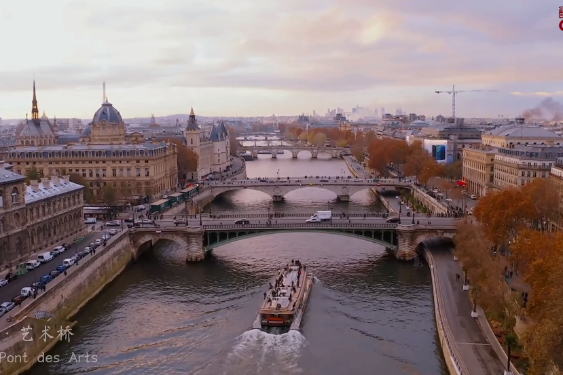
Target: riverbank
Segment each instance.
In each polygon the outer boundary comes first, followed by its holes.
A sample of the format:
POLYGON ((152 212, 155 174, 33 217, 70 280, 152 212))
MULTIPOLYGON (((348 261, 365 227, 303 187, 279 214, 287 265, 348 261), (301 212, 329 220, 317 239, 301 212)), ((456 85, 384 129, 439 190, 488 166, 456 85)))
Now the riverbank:
POLYGON ((16 360, 0 362, 0 374, 18 375, 28 370, 37 362, 45 357, 45 353, 55 346, 61 339, 61 329, 70 332, 69 339, 72 332, 72 327, 77 323, 72 321, 72 317, 102 290, 112 282, 125 268, 132 261, 132 253, 127 230, 119 233, 113 237, 104 248, 100 248, 95 255, 88 258, 84 258, 80 264, 73 266, 67 276, 61 275, 48 285, 48 290, 25 306, 11 316, 15 323, 0 332, 0 352, 16 360))

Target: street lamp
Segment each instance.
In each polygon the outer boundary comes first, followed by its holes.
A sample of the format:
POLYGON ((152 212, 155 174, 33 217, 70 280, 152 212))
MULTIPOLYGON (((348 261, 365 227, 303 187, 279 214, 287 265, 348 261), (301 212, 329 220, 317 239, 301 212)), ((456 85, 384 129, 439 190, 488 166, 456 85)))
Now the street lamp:
POLYGON ((279 181, 280 176, 279 178, 279 174, 280 170, 278 168, 277 173, 277 178, 279 181))
POLYGON ((416 212, 412 211, 412 223, 414 226, 415 222, 415 213, 416 212))
POLYGON ((399 201, 399 224, 401 223, 401 219, 402 207, 402 203, 403 202, 399 201))

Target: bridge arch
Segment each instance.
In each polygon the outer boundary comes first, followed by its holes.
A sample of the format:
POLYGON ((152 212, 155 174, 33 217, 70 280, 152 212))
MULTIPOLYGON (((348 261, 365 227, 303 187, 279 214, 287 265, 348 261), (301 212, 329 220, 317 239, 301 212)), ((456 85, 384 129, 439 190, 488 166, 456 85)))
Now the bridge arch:
POLYGON ((221 195, 230 191, 241 190, 246 189, 261 192, 268 195, 272 199, 276 196, 284 197, 288 194, 298 190, 314 188, 329 191, 337 196, 352 196, 364 190, 368 190, 373 186, 365 185, 358 186, 356 185, 349 185, 345 186, 339 185, 323 184, 318 182, 311 184, 306 183, 294 184, 296 183, 286 184, 277 182, 270 185, 266 184, 258 184, 254 186, 251 184, 239 185, 235 184, 226 186, 217 187, 213 187, 211 193, 213 199, 221 195))
POLYGON ((136 260, 140 258, 143 254, 151 250, 159 242, 172 242, 177 244, 180 248, 184 247, 187 248, 187 242, 185 238, 181 236, 169 235, 144 234, 139 236, 135 236, 131 241, 131 247, 134 259, 136 260))
POLYGON ((350 228, 348 229, 343 229, 317 228, 311 225, 311 228, 296 228, 284 230, 254 229, 244 229, 216 231, 206 232, 203 243, 205 254, 211 253, 215 248, 235 242, 251 238, 268 235, 286 233, 324 233, 352 237, 360 239, 381 245, 389 249, 395 249, 397 242, 397 236, 395 231, 391 229, 350 228))

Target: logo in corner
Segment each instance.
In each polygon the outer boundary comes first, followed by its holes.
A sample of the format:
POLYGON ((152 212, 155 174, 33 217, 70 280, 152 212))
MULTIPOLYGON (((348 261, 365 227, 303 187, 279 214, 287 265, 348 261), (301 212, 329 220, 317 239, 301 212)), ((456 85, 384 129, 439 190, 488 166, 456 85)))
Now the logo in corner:
POLYGON ((559 18, 563 18, 563 6, 560 6, 559 9, 559 18))

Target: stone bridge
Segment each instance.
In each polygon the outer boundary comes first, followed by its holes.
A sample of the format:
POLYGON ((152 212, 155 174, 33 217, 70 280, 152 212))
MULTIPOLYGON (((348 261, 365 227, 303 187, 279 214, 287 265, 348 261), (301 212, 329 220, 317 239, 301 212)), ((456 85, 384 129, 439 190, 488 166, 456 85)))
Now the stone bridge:
POLYGON ((417 247, 427 239, 442 237, 452 238, 456 230, 456 225, 431 226, 419 225, 381 224, 335 224, 327 222, 311 224, 302 223, 233 225, 206 225, 199 227, 145 228, 134 228, 129 231, 129 234, 135 260, 145 251, 150 249, 159 240, 168 240, 178 243, 185 252, 186 261, 190 262, 203 260, 214 248, 230 243, 248 238, 278 233, 301 232, 319 232, 354 237, 382 245, 399 260, 411 260, 417 256, 417 247))
POLYGON ((220 183, 214 182, 209 185, 205 186, 202 192, 193 198, 193 203, 202 207, 206 204, 214 199, 221 194, 232 190, 249 189, 259 191, 269 195, 276 202, 280 202, 284 200, 284 196, 290 192, 301 189, 314 187, 330 191, 337 195, 338 199, 344 202, 348 202, 351 196, 361 191, 369 189, 390 189, 394 190, 398 187, 410 187, 409 183, 395 181, 375 183, 367 180, 354 182, 353 180, 329 180, 329 182, 321 182, 317 179, 287 180, 281 179, 277 181, 262 182, 254 180, 230 181, 220 183))
POLYGON ((259 151, 265 151, 270 152, 273 158, 277 158, 278 151, 284 151, 286 150, 291 151, 293 158, 297 158, 299 153, 303 151, 310 152, 313 158, 317 158, 319 153, 329 153, 333 158, 337 158, 341 157, 345 154, 350 152, 350 149, 346 148, 335 148, 320 146, 321 147, 302 145, 279 145, 257 146, 256 145, 250 146, 245 146, 241 144, 239 147, 239 151, 250 151, 253 157, 257 158, 259 151))

